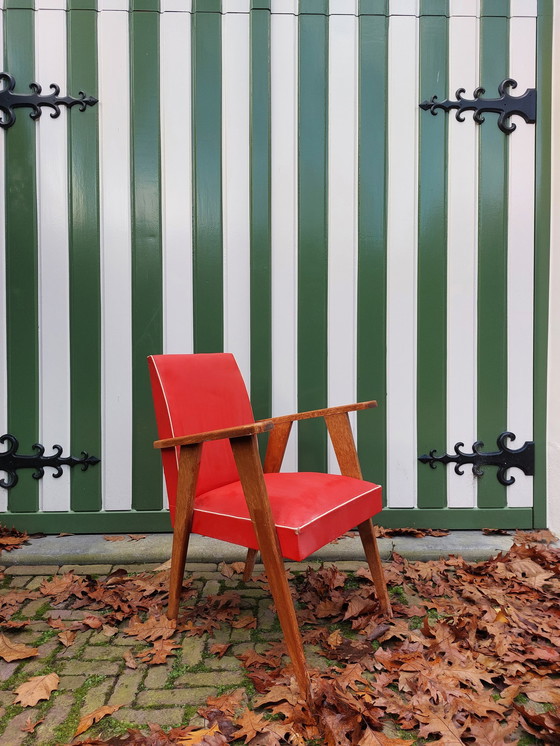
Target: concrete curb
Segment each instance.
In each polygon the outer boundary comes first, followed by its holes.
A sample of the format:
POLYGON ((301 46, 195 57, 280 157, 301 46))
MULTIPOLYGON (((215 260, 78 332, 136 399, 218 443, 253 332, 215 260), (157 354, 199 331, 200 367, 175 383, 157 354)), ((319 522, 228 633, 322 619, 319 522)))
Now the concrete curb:
MULTIPOLYGON (((28 544, 10 552, 3 552, 0 556, 0 566, 25 565, 141 564, 150 563, 164 563, 171 555, 172 534, 148 534, 145 538, 135 541, 126 536, 122 541, 106 541, 102 535, 49 536, 30 540, 28 544)), ((383 559, 389 559, 392 550, 410 560, 431 560, 458 554, 468 561, 481 561, 509 549, 513 542, 513 536, 497 535, 484 536, 481 531, 452 531, 448 536, 416 538, 403 536, 379 539, 380 552, 383 559)), ((246 550, 242 547, 193 534, 189 544, 187 562, 230 562, 244 560, 246 550)), ((341 560, 364 560, 362 545, 358 537, 347 537, 328 545, 309 557, 309 561, 335 562, 341 560)))

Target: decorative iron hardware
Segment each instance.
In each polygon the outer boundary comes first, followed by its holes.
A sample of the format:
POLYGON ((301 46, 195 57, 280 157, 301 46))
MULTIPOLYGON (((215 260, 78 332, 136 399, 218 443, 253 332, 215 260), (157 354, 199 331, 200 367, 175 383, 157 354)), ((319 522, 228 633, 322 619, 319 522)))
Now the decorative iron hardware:
POLYGON ((456 100, 438 101, 437 96, 433 96, 431 100, 422 102, 419 107, 435 116, 438 108, 448 112, 452 109, 457 109, 455 117, 460 122, 464 121, 463 111, 474 110, 473 119, 478 124, 482 124, 485 120, 482 112, 494 112, 499 114, 498 123, 499 129, 507 135, 512 133, 516 128, 516 123, 505 121, 514 114, 521 116, 528 123, 536 123, 536 89, 532 88, 526 90, 522 96, 511 96, 507 88, 515 89, 518 85, 515 80, 508 78, 501 82, 497 88, 501 98, 491 99, 484 99, 480 98, 486 91, 481 87, 476 88, 473 99, 469 100, 462 97, 465 92, 465 88, 459 88, 456 92, 456 100))
POLYGON ((430 451, 429 455, 421 455, 418 460, 423 463, 427 463, 434 470, 439 462, 444 464, 455 463, 454 469, 456 474, 463 475, 464 473, 461 467, 466 464, 472 464, 472 473, 477 477, 482 477, 484 473, 482 467, 493 465, 498 466, 497 479, 502 485, 509 486, 515 482, 515 478, 511 476, 506 479, 506 471, 511 468, 518 468, 531 477, 534 473, 534 442, 526 442, 520 449, 512 449, 507 446, 506 439, 515 440, 515 435, 510 432, 502 432, 497 439, 498 451, 485 453, 481 450, 484 446, 483 441, 477 441, 472 445, 473 453, 466 453, 460 450, 464 445, 463 441, 456 443, 454 447, 455 455, 436 456, 436 449, 430 451))
POLYGON ((5 87, 0 88, 0 127, 6 129, 12 126, 16 120, 14 109, 21 107, 28 107, 32 109, 30 116, 33 120, 39 119, 42 114, 41 108, 46 106, 52 108, 51 118, 57 118, 60 114, 60 105, 70 108, 78 104, 80 111, 85 111, 86 106, 93 106, 99 101, 95 98, 87 95, 81 90, 78 98, 68 96, 60 97, 60 87, 54 83, 49 86, 53 93, 42 95, 42 87, 37 83, 31 83, 29 87, 33 94, 22 94, 14 93, 15 79, 10 73, 0 72, 0 83, 7 83, 5 87))
POLYGON ((62 457, 63 448, 59 445, 53 445, 54 454, 44 457, 45 447, 37 442, 31 447, 37 452, 33 455, 21 455, 17 453, 19 446, 18 440, 12 434, 5 434, 0 437, 0 443, 9 443, 6 451, 0 453, 0 471, 6 472, 8 479, 0 479, 0 487, 7 489, 14 487, 18 481, 16 470, 24 468, 31 468, 35 470, 31 477, 38 480, 44 477, 44 468, 49 467, 54 469, 53 477, 58 478, 63 474, 61 466, 68 466, 73 467, 77 465, 81 466, 82 471, 86 471, 88 467, 99 463, 99 459, 83 451, 80 458, 70 456, 62 457))

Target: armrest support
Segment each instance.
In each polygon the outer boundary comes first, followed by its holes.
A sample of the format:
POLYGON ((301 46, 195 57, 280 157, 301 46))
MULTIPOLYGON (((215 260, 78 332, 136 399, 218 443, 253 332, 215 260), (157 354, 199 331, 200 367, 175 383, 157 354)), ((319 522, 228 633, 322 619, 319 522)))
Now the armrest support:
POLYGON ((272 430, 274 426, 274 422, 270 419, 244 425, 184 436, 180 436, 156 441, 153 443, 155 449, 162 449, 195 444, 213 440, 237 438, 248 436, 272 430))
POLYGON ((359 402, 354 404, 344 405, 287 415, 269 418, 269 420, 263 420, 260 422, 271 421, 274 425, 283 423, 320 417, 327 417, 339 414, 345 413, 377 407, 377 401, 373 400, 371 401, 359 402))

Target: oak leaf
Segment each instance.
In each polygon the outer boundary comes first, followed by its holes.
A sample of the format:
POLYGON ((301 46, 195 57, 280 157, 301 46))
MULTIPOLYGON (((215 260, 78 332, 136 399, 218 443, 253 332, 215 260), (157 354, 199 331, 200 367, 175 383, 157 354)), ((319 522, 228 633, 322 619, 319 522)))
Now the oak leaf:
POLYGON ((103 536, 104 540, 112 542, 124 541, 126 538, 126 536, 120 535, 116 536, 103 536))
MULTIPOLYGON (((176 742, 182 746, 189 746, 192 744, 198 744, 206 741, 207 737, 219 733, 218 723, 217 723, 208 728, 210 729, 205 728, 194 730, 187 734, 186 738, 176 742)), ((224 743, 226 740, 224 737, 224 743)))
POLYGON ((235 732, 235 740, 245 737, 245 743, 247 743, 253 739, 257 734, 267 730, 268 729, 269 721, 265 720, 263 716, 248 709, 247 709, 235 720, 236 724, 240 726, 240 730, 235 732))
POLYGON ((4 635, 0 633, 0 657, 9 662, 37 656, 39 652, 37 648, 33 648, 24 644, 14 642, 4 635))
POLYGON ((25 707, 35 705, 41 700, 48 700, 52 692, 58 688, 59 682, 59 676, 55 673, 33 677, 19 686, 15 691, 17 696, 13 704, 20 704, 25 707))
POLYGON ((87 714, 80 719, 77 729, 74 735, 75 738, 89 729, 94 724, 98 722, 103 718, 113 713, 122 707, 122 705, 109 706, 105 705, 87 714))
POLYGON ((141 640, 148 641, 154 641, 160 638, 165 639, 169 638, 175 633, 176 627, 176 620, 170 620, 166 617, 151 616, 143 623, 136 614, 131 620, 128 628, 124 630, 125 634, 130 636, 134 636, 141 640))
POLYGON ((137 662, 134 659, 130 650, 127 650, 124 654, 123 659, 124 657, 126 667, 133 669, 136 669, 138 666, 137 662))
POLYGON ((180 648, 181 646, 173 643, 171 640, 155 640, 150 648, 139 652, 135 655, 138 659, 150 665, 154 665, 161 664, 166 662, 167 657, 174 655, 174 650, 180 648))
POLYGON ((257 624, 256 618, 252 615, 247 615, 249 616, 244 616, 237 620, 233 620, 231 623, 231 627, 238 628, 255 629, 257 624))
POLYGON ((357 744, 357 746, 410 746, 412 742, 409 740, 405 740, 398 738, 391 738, 387 736, 381 731, 374 731, 367 727, 357 744))
POLYGON ((146 535, 140 535, 132 534, 128 534, 130 542, 131 541, 138 541, 146 538, 146 535))
POLYGON ((42 722, 43 722, 44 718, 42 718, 34 722, 33 722, 31 717, 29 716, 26 721, 25 725, 21 727, 20 731, 24 732, 33 733, 36 727, 42 722))
POLYGON ((220 658, 225 654, 231 645, 231 643, 227 643, 223 644, 219 643, 215 643, 210 646, 209 651, 211 654, 216 655, 220 658))

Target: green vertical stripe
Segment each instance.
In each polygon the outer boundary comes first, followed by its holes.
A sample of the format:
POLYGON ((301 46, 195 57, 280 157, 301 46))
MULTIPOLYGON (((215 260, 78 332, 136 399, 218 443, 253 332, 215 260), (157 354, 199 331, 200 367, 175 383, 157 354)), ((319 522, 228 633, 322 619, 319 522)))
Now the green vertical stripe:
MULTIPOLYGON (((6 295, 7 319, 8 431, 19 440, 21 454, 31 453, 31 447, 39 438, 38 347, 38 309, 37 288, 38 276, 36 190, 36 123, 29 118, 29 109, 16 109, 17 122, 3 133, 5 145, 6 225, 6 295)), ((28 84, 35 80, 34 61, 34 14, 32 10, 14 9, 4 12, 4 41, 6 70, 15 76, 17 93, 29 92, 28 84)), ((19 471, 19 484, 9 492, 8 501, 9 510, 17 512, 38 510, 38 483, 32 479, 30 470, 19 471)))
POLYGON ((250 215, 251 255, 250 285, 251 299, 251 396, 255 417, 261 419, 271 415, 272 403, 271 382, 272 374, 271 319, 271 152, 270 134, 271 118, 270 81, 270 13, 267 9, 251 10, 250 23, 250 73, 251 77, 250 98, 250 215))
MULTIPOLYGON (((328 19, 323 15, 305 15, 309 13, 327 12, 326 3, 315 0, 301 0, 299 23, 299 118, 298 169, 299 182, 298 221, 298 406, 301 411, 324 407, 327 403, 327 187, 328 41, 328 19)), ((326 434, 323 422, 309 421, 302 424, 298 434, 299 466, 300 470, 321 471, 326 470, 326 434)))
MULTIPOLYGON (((417 339, 417 446, 419 455, 435 449, 439 452, 445 452, 446 442, 447 266, 446 256, 447 240, 446 205, 447 199, 447 117, 419 116, 419 189, 417 339)), ((446 98, 448 86, 448 25, 444 7, 445 3, 423 0, 420 13, 441 13, 420 18, 420 101, 428 99, 437 91, 441 98, 446 98)), ((418 508, 440 508, 446 506, 446 469, 431 469, 419 462, 418 467, 418 508)))
MULTIPOLYGON (((488 113, 479 131, 479 215, 478 238, 478 309, 477 410, 477 438, 485 443, 485 450, 495 450, 497 436, 507 428, 507 137, 497 126, 497 114, 488 113)), ((508 20, 504 17, 483 17, 480 23, 481 74, 480 83, 490 97, 497 96, 497 85, 508 76, 508 20)), ((478 483, 478 504, 479 508, 502 507, 506 505, 506 488, 499 484, 492 469, 478 483)), ((495 9, 486 2, 489 11, 495 9)))
POLYGON ((535 465, 534 488, 534 524, 536 528, 545 528, 547 524, 547 511, 546 506, 547 492, 546 458, 547 436, 546 426, 547 414, 547 401, 548 305, 550 258, 551 163, 551 103, 552 81, 552 34, 553 0, 539 0, 538 9, 539 13, 537 31, 537 87, 538 97, 536 131, 535 256, 534 297, 534 415, 535 465))
POLYGON ((155 12, 134 12, 130 18, 131 60, 131 137, 132 201, 132 403, 133 433, 132 454, 133 458, 132 503, 134 508, 144 510, 160 508, 162 488, 159 460, 153 451, 152 442, 157 437, 146 360, 147 355, 162 351, 162 280, 159 143, 160 139, 159 112, 159 14, 155 12))
POLYGON ((388 21, 384 16, 360 16, 359 23, 359 96, 358 190, 358 270, 357 331, 357 400, 377 399, 379 408, 358 418, 358 443, 360 459, 365 479, 386 485, 386 226, 387 146, 387 122, 386 111, 387 87, 388 21))
MULTIPOLYGON (((99 193, 98 164, 98 107, 92 107, 81 113, 76 107, 70 110, 68 123, 69 215, 69 277, 70 335, 71 421, 71 452, 79 454, 82 450, 101 458, 101 348, 99 193)), ((80 89, 97 97, 97 12, 89 10, 76 10, 77 2, 71 2, 68 17, 68 89, 74 96, 80 89)), ((91 511, 101 509, 101 466, 83 471, 79 469, 71 469, 71 510, 91 511)))
POLYGON ((197 12, 193 14, 192 29, 193 71, 193 234, 194 352, 220 352, 223 347, 223 301, 222 230, 221 96, 221 17, 218 12, 197 12))

